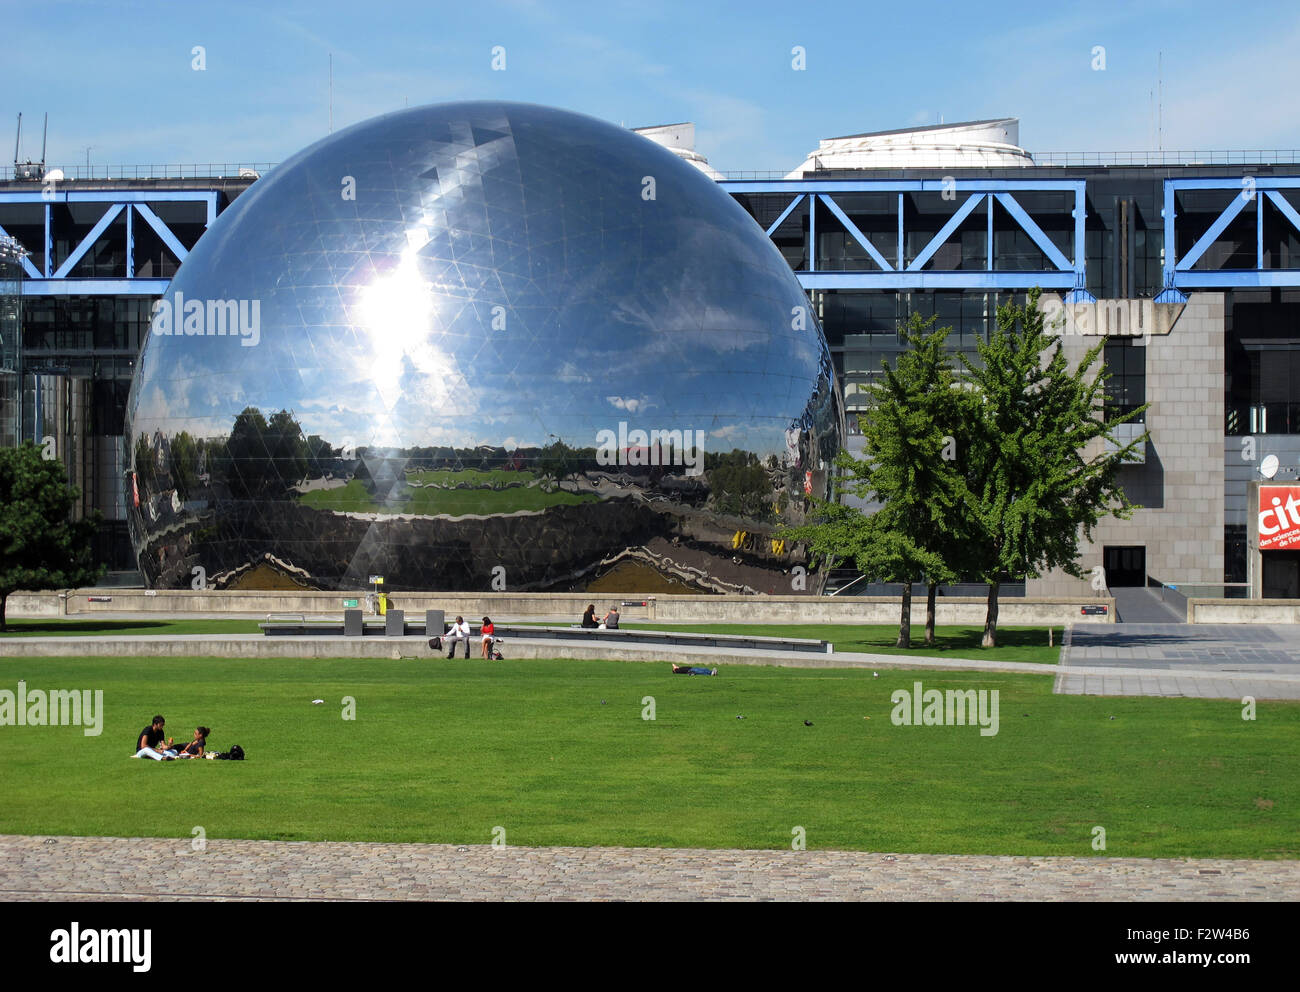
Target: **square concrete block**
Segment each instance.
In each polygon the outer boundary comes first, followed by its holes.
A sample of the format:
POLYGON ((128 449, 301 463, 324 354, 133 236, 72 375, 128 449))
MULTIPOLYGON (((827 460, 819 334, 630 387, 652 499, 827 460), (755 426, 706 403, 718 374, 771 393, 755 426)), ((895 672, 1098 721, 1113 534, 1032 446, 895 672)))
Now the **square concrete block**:
POLYGON ((425 611, 425 631, 427 636, 431 638, 441 636, 446 627, 444 610, 429 609, 425 611))
POLYGON ((405 625, 404 610, 390 608, 386 611, 385 618, 385 636, 403 636, 405 633, 405 625))
POLYGON ((344 636, 363 636, 363 612, 359 609, 346 609, 344 612, 344 636))

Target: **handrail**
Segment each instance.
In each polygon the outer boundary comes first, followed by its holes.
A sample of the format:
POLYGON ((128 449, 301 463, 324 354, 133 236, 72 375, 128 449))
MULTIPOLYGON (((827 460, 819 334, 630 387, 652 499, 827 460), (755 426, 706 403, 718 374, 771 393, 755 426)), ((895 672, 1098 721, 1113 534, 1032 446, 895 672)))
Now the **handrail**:
POLYGON ((829 596, 836 596, 850 588, 857 583, 867 578, 865 574, 859 576, 846 585, 841 587, 834 592, 827 594, 829 596))

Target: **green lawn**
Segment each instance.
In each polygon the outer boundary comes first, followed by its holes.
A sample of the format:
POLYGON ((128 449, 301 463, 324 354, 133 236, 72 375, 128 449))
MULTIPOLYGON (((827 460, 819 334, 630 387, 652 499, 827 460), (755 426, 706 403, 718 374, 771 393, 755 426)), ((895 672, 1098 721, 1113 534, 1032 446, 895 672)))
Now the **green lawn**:
MULTIPOLYGON (((685 624, 672 625, 625 622, 623 628, 745 634, 759 636, 822 639, 830 640, 840 652, 866 652, 904 655, 928 655, 1051 664, 1058 661, 1062 629, 1054 629, 1054 648, 1047 648, 1047 628, 998 628, 999 647, 987 650, 979 646, 983 627, 936 627, 936 647, 928 648, 922 643, 923 631, 915 628, 912 651, 893 647, 897 634, 897 625, 799 625, 685 624)), ((259 633, 258 620, 234 619, 176 620, 159 619, 137 620, 132 619, 114 620, 84 619, 80 620, 9 620, 9 630, 0 636, 99 636, 113 634, 210 634, 259 633)), ((509 626, 549 625, 537 620, 509 626)), ((350 594, 340 593, 338 611, 342 610, 342 599, 350 594)), ((353 592, 352 598, 364 595, 353 592)))
POLYGON ((443 514, 453 516, 502 514, 523 510, 534 511, 560 505, 571 505, 594 501, 598 498, 592 494, 575 494, 565 491, 546 492, 539 487, 524 487, 501 490, 483 489, 443 490, 403 486, 400 493, 405 497, 391 505, 376 504, 362 483, 354 478, 343 487, 311 491, 298 496, 301 503, 312 508, 340 512, 410 514, 428 516, 443 514))
POLYGON ((912 626, 912 648, 895 648, 898 632, 898 624, 665 624, 621 621, 621 628, 829 640, 837 652, 859 652, 903 655, 918 655, 1049 664, 1058 663, 1063 627, 1053 628, 1053 647, 1048 647, 1047 627, 999 627, 997 633, 998 647, 986 649, 980 646, 983 633, 983 626, 936 626, 936 644, 930 648, 924 645, 924 625, 912 626))
POLYGON ((5 784, 0 833, 189 837, 197 825, 211 837, 488 843, 498 825, 514 845, 788 847, 794 827, 804 827, 809 848, 1021 855, 1091 855, 1094 826, 1106 828, 1108 856, 1300 857, 1300 703, 1264 703, 1251 723, 1234 701, 1053 696, 1049 676, 960 673, 912 673, 743 667, 709 678, 673 677, 665 664, 573 661, 473 661, 2 659, 0 689, 103 689, 106 714, 102 736, 87 738, 79 727, 0 727, 0 762, 5 784), (999 690, 1000 732, 984 738, 977 727, 905 727, 892 724, 890 694, 919 680, 927 687, 999 690), (167 715, 171 735, 187 739, 196 723, 211 725, 213 747, 244 746, 246 763, 129 761, 133 738, 156 711, 167 715), (355 698, 356 721, 340 718, 344 696, 355 698), (645 696, 654 696, 657 720, 642 720, 645 696))

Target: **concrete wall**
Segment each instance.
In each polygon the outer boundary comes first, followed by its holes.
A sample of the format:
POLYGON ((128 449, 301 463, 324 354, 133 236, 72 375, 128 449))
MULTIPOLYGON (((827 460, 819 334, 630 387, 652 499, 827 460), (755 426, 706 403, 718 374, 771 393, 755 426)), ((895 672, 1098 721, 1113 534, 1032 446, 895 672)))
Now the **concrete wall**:
MULTIPOLYGON (((601 614, 617 601, 624 619, 680 623, 898 623, 901 603, 898 598, 777 596, 593 596, 589 593, 565 594, 531 593, 399 593, 392 598, 393 605, 417 617, 426 609, 443 609, 449 618, 458 614, 471 618, 580 617, 587 603, 594 603, 601 614)), ((344 598, 357 598, 363 605, 365 593, 83 589, 59 593, 18 593, 9 598, 9 616, 39 617, 130 613, 251 615, 261 618, 274 614, 322 614, 342 616, 344 598)), ((1061 624, 1069 622, 1114 623, 1114 601, 1089 592, 1085 597, 1035 600, 1013 597, 1000 600, 999 624, 1061 624), (1106 616, 1082 616, 1081 607, 1107 605, 1106 616)), ((986 609, 985 597, 940 597, 937 602, 938 623, 983 625, 986 609)), ((912 623, 922 625, 925 618, 925 597, 913 598, 912 623)))
POLYGON ((1300 601, 1287 599, 1248 600, 1240 599, 1193 599, 1188 600, 1188 622, 1210 624, 1281 624, 1300 623, 1300 601))
MULTIPOLYGON (((1151 436, 1144 465, 1121 468, 1121 478, 1132 500, 1148 508, 1136 511, 1128 521, 1105 519, 1094 529, 1091 543, 1081 542, 1080 566, 1088 573, 1101 564, 1104 545, 1146 546, 1146 572, 1157 579, 1180 584, 1222 584, 1224 560, 1224 297, 1222 293, 1194 293, 1173 323, 1154 321, 1146 341, 1146 426, 1151 436)), ((1031 597, 1087 595, 1090 584, 1058 570, 1026 583, 1026 594, 1031 597)), ((1063 353, 1073 363, 1102 339, 1096 332, 1063 335, 1063 353)))

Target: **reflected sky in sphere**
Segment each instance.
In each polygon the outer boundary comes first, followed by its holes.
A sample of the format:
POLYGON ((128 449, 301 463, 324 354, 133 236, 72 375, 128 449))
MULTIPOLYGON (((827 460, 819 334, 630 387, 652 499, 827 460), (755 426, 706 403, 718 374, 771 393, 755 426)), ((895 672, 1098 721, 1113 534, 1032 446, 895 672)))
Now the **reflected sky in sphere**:
MULTIPOLYGON (((128 407, 128 448, 144 440, 162 456, 174 437, 224 439, 243 410, 289 411, 304 434, 348 450, 487 447, 505 452, 539 449, 558 440, 573 450, 596 447, 603 432, 635 429, 701 432, 706 453, 747 452, 793 487, 814 470, 821 489, 844 427, 828 349, 802 290, 779 253, 741 207, 693 167, 638 134, 592 118, 540 106, 484 102, 420 107, 365 121, 308 147, 254 184, 204 233, 163 298, 178 307, 170 329, 159 323, 145 343, 128 407), (236 301, 257 328, 220 326, 217 301, 236 301)), ((154 498, 173 484, 160 458, 154 498)), ((202 501, 209 513, 224 496, 216 482, 202 501)), ((157 523, 140 520, 138 548, 157 523)), ((286 493, 303 480, 285 477, 286 493)))

